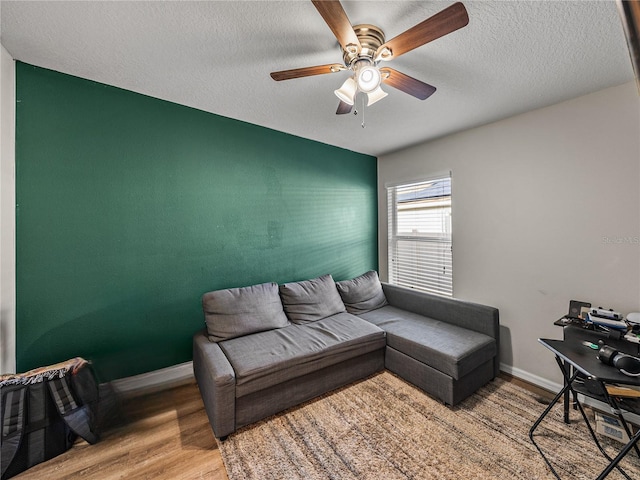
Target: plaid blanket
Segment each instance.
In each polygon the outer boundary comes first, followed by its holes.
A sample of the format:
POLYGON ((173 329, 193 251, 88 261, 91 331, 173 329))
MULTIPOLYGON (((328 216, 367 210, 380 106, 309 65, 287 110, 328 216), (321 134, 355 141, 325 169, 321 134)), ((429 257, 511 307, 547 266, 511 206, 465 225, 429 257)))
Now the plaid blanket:
POLYGON ((24 373, 16 374, 6 374, 0 375, 0 387, 14 385, 26 385, 33 384, 56 378, 63 378, 69 371, 73 374, 80 368, 89 363, 81 357, 75 357, 75 358, 62 362, 53 365, 37 368, 24 373))

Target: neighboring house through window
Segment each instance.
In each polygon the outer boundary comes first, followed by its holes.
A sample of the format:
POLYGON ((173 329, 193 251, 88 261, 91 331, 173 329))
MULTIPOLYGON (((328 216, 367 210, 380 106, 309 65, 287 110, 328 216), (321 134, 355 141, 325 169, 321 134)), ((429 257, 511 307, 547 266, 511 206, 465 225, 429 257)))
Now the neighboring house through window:
POLYGON ((451 176, 447 175, 415 183, 408 183, 387 187, 388 199, 388 247, 389 279, 390 283, 430 293, 451 297, 453 293, 452 272, 451 201, 451 176))

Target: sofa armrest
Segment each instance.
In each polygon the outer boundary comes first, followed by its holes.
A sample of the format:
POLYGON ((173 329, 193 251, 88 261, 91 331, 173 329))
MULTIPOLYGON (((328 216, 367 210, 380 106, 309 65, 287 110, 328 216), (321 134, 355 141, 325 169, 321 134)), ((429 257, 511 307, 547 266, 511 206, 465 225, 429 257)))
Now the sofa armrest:
POLYGON ((499 310, 496 308, 452 298, 438 296, 415 290, 386 283, 382 283, 383 290, 389 304, 395 307, 481 333, 485 334, 495 339, 498 353, 494 363, 494 374, 498 375, 499 371, 500 331, 499 320, 499 310))
POLYGON ((231 365, 218 344, 209 340, 204 329, 193 336, 193 365, 195 378, 199 387, 206 411, 215 436, 219 438, 224 437, 235 431, 235 373, 231 365))

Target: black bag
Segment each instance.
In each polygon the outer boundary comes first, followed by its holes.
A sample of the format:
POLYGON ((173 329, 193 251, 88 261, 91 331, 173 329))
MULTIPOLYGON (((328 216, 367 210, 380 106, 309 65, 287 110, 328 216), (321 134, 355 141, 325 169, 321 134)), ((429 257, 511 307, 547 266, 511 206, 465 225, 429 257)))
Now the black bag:
POLYGON ((98 386, 93 372, 89 364, 80 357, 67 362, 35 370, 19 375, 7 375, 0 377, 0 446, 1 480, 7 479, 35 465, 65 452, 71 447, 78 436, 83 437, 90 445, 96 443, 99 438, 95 430, 98 401, 98 386))

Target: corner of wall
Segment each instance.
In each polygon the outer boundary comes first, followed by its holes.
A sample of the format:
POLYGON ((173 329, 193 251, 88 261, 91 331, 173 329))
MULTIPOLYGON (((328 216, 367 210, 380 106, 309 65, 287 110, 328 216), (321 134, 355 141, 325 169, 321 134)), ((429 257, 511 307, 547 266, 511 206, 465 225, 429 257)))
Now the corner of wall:
POLYGON ((15 61, 4 47, 0 45, 0 201, 0 373, 6 372, 11 373, 15 372, 16 364, 15 340, 16 328, 16 296, 15 267, 15 106, 16 102, 15 79, 15 61))

